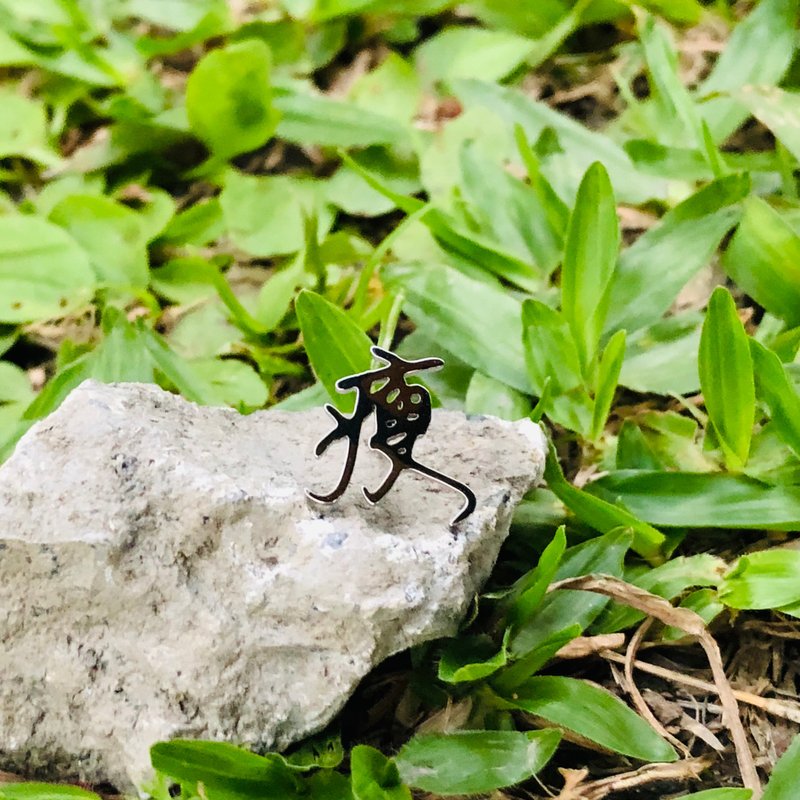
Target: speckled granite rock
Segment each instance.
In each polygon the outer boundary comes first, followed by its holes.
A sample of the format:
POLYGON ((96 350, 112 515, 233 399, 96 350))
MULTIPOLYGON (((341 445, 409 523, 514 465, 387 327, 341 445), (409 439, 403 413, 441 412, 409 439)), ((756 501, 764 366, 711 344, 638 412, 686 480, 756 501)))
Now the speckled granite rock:
POLYGON ((364 674, 390 654, 424 641, 451 634, 494 563, 517 501, 540 478, 546 452, 539 427, 436 410, 428 435, 417 443, 417 458, 468 483, 478 497, 477 511, 452 532, 448 522, 461 505, 461 496, 434 481, 408 472, 376 507, 368 505, 358 487, 378 485, 388 466, 385 457, 362 448, 352 486, 337 504, 323 507, 304 497, 305 486, 326 490, 336 484, 344 445, 335 446, 316 462, 313 445, 332 425, 322 410, 299 413, 268 411, 244 417, 228 409, 199 407, 150 385, 85 383, 69 396, 57 412, 30 429, 0 473, 0 767, 32 775, 112 782, 123 789, 146 779, 152 742, 175 736, 226 739, 261 748, 282 747, 323 727, 338 712, 364 674))

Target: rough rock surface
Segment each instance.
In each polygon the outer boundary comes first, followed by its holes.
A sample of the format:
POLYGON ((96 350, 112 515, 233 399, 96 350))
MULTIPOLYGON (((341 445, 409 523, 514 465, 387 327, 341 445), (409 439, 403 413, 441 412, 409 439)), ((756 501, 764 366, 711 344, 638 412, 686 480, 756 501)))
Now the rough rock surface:
POLYGON ((303 488, 331 489, 339 476, 344 444, 335 445, 317 462, 313 445, 332 425, 322 410, 299 413, 267 411, 244 416, 227 409, 199 407, 150 385, 85 383, 50 417, 33 426, 0 472, 0 767, 32 775, 111 782, 125 789, 149 775, 148 747, 157 740, 179 736, 233 740, 259 748, 282 747, 323 727, 340 709, 362 677, 388 655, 423 641, 451 634, 495 562, 517 500, 542 476, 545 442, 538 426, 435 410, 431 428, 414 450, 419 460, 467 482, 479 498, 476 512, 451 532, 449 521, 463 501, 452 489, 408 472, 376 507, 368 505, 358 487, 376 487, 389 467, 385 457, 362 447, 353 483, 338 504, 324 507, 306 498, 303 488))

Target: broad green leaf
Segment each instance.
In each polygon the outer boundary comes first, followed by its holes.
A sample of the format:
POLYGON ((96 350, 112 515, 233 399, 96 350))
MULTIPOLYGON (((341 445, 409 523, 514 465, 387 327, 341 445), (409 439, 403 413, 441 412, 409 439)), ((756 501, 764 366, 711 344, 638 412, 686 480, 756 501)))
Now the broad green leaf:
POLYGON ((625 352, 626 334, 624 330, 620 330, 612 336, 605 348, 598 364, 594 403, 592 415, 591 438, 596 441, 600 438, 612 405, 617 386, 625 352))
POLYGON ((274 106, 282 115, 276 131, 281 138, 304 146, 313 145, 332 147, 362 147, 393 144, 403 141, 408 135, 406 127, 390 117, 360 108, 353 104, 324 97, 297 92, 276 94, 274 106))
POLYGON ((766 311, 753 337, 762 343, 768 344, 769 348, 775 352, 783 363, 792 362, 797 356, 800 351, 800 327, 786 329, 783 322, 770 314, 766 311))
POLYGON ((505 643, 499 648, 488 635, 461 637, 447 641, 444 645, 438 668, 438 679, 447 683, 456 684, 481 680, 496 672, 507 663, 507 654, 505 643))
POLYGON ((675 800, 750 800, 752 796, 752 790, 741 788, 717 788, 681 796, 675 800))
POLYGON ((556 676, 535 676, 516 689, 513 700, 508 700, 515 706, 577 733, 606 748, 644 761, 669 762, 677 760, 677 755, 671 746, 646 722, 614 695, 597 686, 578 679, 556 676))
MULTIPOLYGON (((693 591, 681 600, 680 608, 689 609, 699 616, 708 625, 725 611, 725 606, 719 599, 716 589, 707 588, 693 591)), ((666 642, 682 640, 687 637, 686 632, 675 626, 666 626, 661 634, 661 639, 666 642)))
MULTIPOLYGON (((471 12, 488 25, 522 31, 531 36, 543 36, 562 19, 566 9, 571 4, 562 0, 539 0, 533 8, 515 3, 496 2, 496 0, 474 0, 470 5, 471 12)), ((696 24, 706 8, 695 0, 645 0, 637 4, 676 22, 687 24, 696 24)), ((598 2, 596 0, 587 6, 580 19, 584 24, 611 22, 628 22, 630 11, 627 3, 608 1, 598 2)))
POLYGON ((217 265, 212 263, 209 266, 214 286, 222 302, 230 313, 230 320, 244 333, 249 337, 258 338, 268 332, 264 326, 253 316, 233 290, 229 282, 217 265))
POLYGON ((269 50, 263 42, 251 39, 208 52, 197 64, 189 77, 186 88, 186 108, 191 129, 209 148, 216 158, 225 159, 256 149, 265 143, 275 132, 279 117, 272 105, 271 70, 269 50))
POLYGON ((89 176, 77 174, 67 174, 60 177, 56 177, 46 183, 37 194, 26 201, 34 208, 37 215, 43 217, 47 217, 59 202, 72 195, 88 195, 103 196, 105 189, 105 176, 89 176))
POLYGON ((184 740, 177 739, 167 742, 160 742, 152 746, 150 752, 153 767, 159 772, 192 786, 200 782, 207 788, 230 792, 241 796, 267 798, 292 798, 297 796, 298 780, 283 758, 273 754, 262 756, 224 742, 184 740))
POLYGON ((747 335, 737 314, 733 299, 725 287, 718 287, 711 296, 701 336, 698 367, 705 405, 711 422, 723 448, 728 468, 739 472, 747 462, 755 414, 755 391, 752 362, 747 335))
POLYGON ((122 6, 125 12, 125 16, 131 16, 146 20, 158 26, 177 31, 189 31, 201 23, 204 17, 211 12, 229 12, 226 0, 167 0, 124 0, 122 6))
POLYGON ((50 220, 66 230, 82 247, 89 257, 99 284, 104 287, 118 287, 126 289, 144 289, 149 282, 146 234, 138 213, 106 196, 73 195, 57 203, 49 215, 50 220))
POLYGON ((800 524, 800 486, 770 486, 748 477, 716 473, 699 473, 628 470, 611 473, 589 484, 585 489, 598 499, 604 498, 623 507, 644 521, 663 527, 726 528, 760 530, 795 530, 800 524))
POLYGON ((210 301, 201 303, 185 312, 168 335, 168 342, 171 348, 182 357, 188 360, 207 358, 231 354, 242 337, 242 331, 230 321, 231 316, 222 302, 210 301))
POLYGON ((701 333, 701 315, 696 312, 687 312, 669 317, 646 328, 638 330, 626 339, 626 354, 619 380, 620 384, 636 391, 663 394, 687 394, 697 391, 700 387, 697 358, 701 333))
POLYGON ((766 421, 755 431, 751 445, 751 450, 745 474, 768 485, 795 485, 800 483, 800 458, 789 448, 785 446, 785 441, 779 432, 778 427, 774 421, 766 421))
POLYGON ((662 145, 648 139, 630 139, 623 144, 625 151, 640 171, 660 177, 667 177, 677 180, 696 181, 713 179, 713 173, 703 153, 697 149, 662 145))
MULTIPOLYGON (((200 3, 196 3, 192 0, 177 0, 182 4, 176 10, 175 18, 171 24, 156 23, 159 27, 181 31, 175 35, 169 36, 147 34, 136 39, 136 50, 147 57, 168 56, 193 47, 209 39, 221 36, 230 31, 233 25, 231 11, 225 0, 204 0, 200 3), (189 25, 190 20, 195 23, 189 25)), ((137 0, 146 7, 149 19, 162 19, 167 16, 174 1, 167 4, 160 0, 137 0)))
POLYGON ((72 171, 86 173, 105 169, 124 161, 135 154, 156 154, 180 144, 187 145, 191 140, 191 133, 185 107, 179 107, 154 117, 143 115, 142 109, 137 109, 139 116, 132 118, 126 117, 106 128, 108 135, 97 137, 84 146, 77 149, 66 161, 64 166, 72 171))
POLYGON ((474 232, 440 209, 415 198, 397 192, 347 154, 341 153, 345 163, 353 169, 373 188, 407 214, 417 214, 420 221, 428 227, 439 243, 447 252, 453 254, 457 263, 463 259, 472 271, 485 270, 492 272, 524 289, 532 290, 539 286, 539 277, 534 267, 505 250, 504 246, 480 234, 474 232))
POLYGON ((295 306, 303 337, 304 345, 315 374, 326 389, 333 404, 341 411, 349 412, 353 409, 354 399, 352 392, 346 395, 338 394, 335 385, 337 380, 346 376, 362 372, 370 368, 371 361, 370 348, 372 343, 367 335, 340 309, 319 295, 308 290, 302 290, 296 299, 295 306))
POLYGON ((71 19, 68 7, 57 0, 43 0, 32 5, 20 0, 1 0, 0 7, 4 27, 39 45, 61 45, 60 33, 63 28, 69 28, 71 22, 82 23, 88 28, 86 15, 73 4, 73 16, 71 19))
POLYGON ((141 335, 141 323, 131 323, 120 310, 110 306, 103 311, 102 326, 104 337, 97 348, 91 352, 87 365, 86 376, 105 383, 120 382, 155 382, 154 363, 141 335))
POLYGON ((520 5, 516 3, 498 2, 494 0, 474 0, 470 5, 470 10, 474 15, 488 26, 520 32, 532 37, 542 37, 559 22, 565 12, 565 8, 568 4, 561 0, 539 0, 534 7, 520 5))
MULTIPOLYGON (((570 612, 562 604, 547 608, 548 613, 542 614, 541 619, 550 624, 545 635, 539 636, 534 646, 524 652, 520 651, 513 662, 489 679, 492 689, 502 694, 512 694, 515 689, 541 670, 547 663, 551 661, 562 648, 581 634, 591 617, 595 616, 603 605, 601 601, 596 607, 586 608, 582 605, 577 609, 579 622, 565 622, 570 612)), ((538 622, 541 615, 535 615, 538 622)))
POLYGON ((528 38, 511 33, 475 27, 461 26, 446 28, 427 40, 415 50, 414 58, 417 71, 428 84, 462 78, 473 78, 491 82, 499 81, 521 66, 533 50, 534 42, 528 38))
MULTIPOLYGON (((546 226, 540 236, 542 243, 551 237, 559 261, 563 251, 564 238, 569 221, 570 211, 541 172, 541 159, 534 151, 525 134, 523 127, 517 123, 515 127, 515 141, 527 173, 530 190, 536 198, 544 218, 540 224, 546 226)), ((546 256, 541 260, 544 264, 548 263, 546 256)))
POLYGON ((196 256, 172 258, 160 267, 152 271, 151 285, 158 294, 179 305, 190 305, 207 299, 215 295, 216 291, 214 285, 213 269, 206 259, 196 256))
POLYGON ((482 107, 498 115, 510 126, 520 123, 529 141, 536 141, 545 130, 552 130, 558 138, 562 152, 552 155, 542 167, 542 171, 562 198, 571 202, 583 175, 593 162, 600 161, 608 172, 618 201, 637 204, 654 197, 662 197, 667 193, 665 184, 639 173, 624 150, 609 138, 552 109, 546 103, 533 101, 516 89, 507 89, 481 81, 461 80, 454 83, 455 92, 468 109, 482 107))
POLYGON ((567 481, 561 470, 555 449, 551 444, 546 463, 544 476, 548 486, 580 521, 603 533, 612 531, 620 527, 630 529, 634 536, 632 548, 644 557, 658 559, 665 537, 660 532, 625 508, 604 500, 574 486, 567 481))
POLYGON ((471 379, 464 400, 464 409, 466 414, 485 414, 508 420, 517 420, 527 417, 532 409, 529 397, 499 381, 476 370, 471 379))
POLYGON ((160 237, 166 241, 178 244, 189 244, 199 246, 205 245, 222 236, 225 231, 225 225, 218 197, 214 197, 206 201, 199 202, 192 205, 172 218, 160 237))
POLYGON ((530 732, 473 730, 442 734, 424 734, 415 736, 401 748, 396 760, 401 777, 410 786, 438 795, 452 795, 481 794, 519 783, 540 771, 553 755, 562 737, 558 731, 550 729, 530 732))
POLYGON ((267 330, 275 330, 289 309, 296 290, 302 279, 302 263, 299 259, 295 264, 288 266, 273 274, 263 285, 259 292, 255 316, 263 328, 267 330))
POLYGON ((426 225, 444 250, 455 257, 455 262, 464 261, 472 271, 485 270, 527 291, 534 291, 541 286, 541 276, 536 268, 527 261, 517 257, 506 249, 503 243, 499 243, 479 232, 474 232, 436 207, 429 207, 419 218, 426 225))
POLYGON ((771 776, 761 800, 792 800, 796 793, 798 769, 800 769, 800 738, 796 734, 794 740, 775 765, 771 776))
POLYGON ((557 394, 564 394, 583 384, 577 349, 568 326, 562 314, 539 300, 529 298, 522 303, 522 319, 526 364, 532 385, 535 391, 540 394, 546 380, 550 378, 551 390, 557 394))
MULTIPOLYGON (((23 419, 27 425, 21 426, 16 432, 16 436, 11 438, 18 438, 35 420, 46 416, 56 409, 70 392, 84 380, 90 377, 91 359, 93 353, 87 353, 66 365, 50 379, 24 412, 23 419)), ((7 445, 11 443, 7 441, 2 444, 7 445)))
POLYGON ((26 405, 33 399, 34 394, 30 381, 26 372, 15 364, 7 361, 0 361, 0 413, 5 405, 18 404, 26 405))
POLYGON ((636 424, 653 460, 650 464, 626 465, 618 469, 663 469, 669 471, 718 471, 718 465, 715 460, 702 452, 702 435, 698 422, 693 417, 673 412, 645 411, 629 421, 636 424))
POLYGON ((35 65, 39 60, 36 54, 25 47, 5 30, 0 28, 0 65, 5 67, 12 66, 18 66, 35 65))
POLYGON ((719 588, 719 598, 727 606, 740 609, 775 609, 797 603, 800 599, 800 551, 786 548, 775 548, 751 553, 740 558, 732 570, 726 575, 719 588))
MULTIPOLYGON (((523 660, 503 671, 492 685, 508 688, 524 681, 532 674, 530 670, 525 672, 525 659, 532 654, 536 657, 537 651, 546 650, 546 658, 539 661, 539 667, 561 647, 559 641, 567 632, 566 642, 573 638, 594 621, 609 601, 606 597, 593 593, 574 590, 558 590, 546 594, 541 603, 527 618, 520 618, 512 633, 509 647, 513 658, 523 660), (555 640, 556 647, 550 652, 548 645, 555 640)), ((625 558, 631 543, 631 535, 622 529, 614 529, 608 533, 566 550, 562 556, 552 577, 554 581, 588 574, 599 573, 621 577, 625 558)), ((552 573, 552 565, 547 565, 547 573, 552 573)))
POLYGON ((131 75, 143 69, 143 60, 127 36, 107 29, 105 46, 76 45, 74 39, 63 52, 49 56, 45 55, 40 57, 40 64, 51 72, 100 87, 122 87, 129 80, 131 75))
POLYGON ((155 369, 159 370, 185 397, 196 402, 211 405, 218 401, 208 383, 193 372, 189 364, 172 351, 158 334, 146 327, 141 319, 131 324, 122 312, 112 307, 107 307, 103 314, 102 326, 105 336, 96 349, 82 356, 64 368, 50 381, 26 410, 24 416, 25 420, 33 420, 52 412, 61 403, 68 393, 84 380, 90 378, 105 382, 155 382, 155 369))
POLYGON ((15 157, 23 157, 48 167, 56 167, 60 162, 60 157, 48 142, 47 127, 47 120, 44 107, 41 102, 29 99, 8 88, 2 88, 0 92, 0 102, 3 112, 0 122, 0 158, 15 157))
MULTIPOLYGON (((739 152, 719 151, 714 145, 704 141, 705 150, 660 145, 649 140, 632 139, 625 142, 624 149, 641 171, 662 177, 693 182, 715 179, 715 169, 720 169, 724 173, 738 173, 739 179, 746 178, 745 172, 777 172, 780 168, 779 158, 775 151, 751 151, 739 152), (709 163, 709 146, 713 148, 715 163, 709 163)), ((706 136, 707 127, 702 120, 701 125, 706 136)))
POLYGON ((772 421, 782 439, 791 447, 795 454, 800 456, 800 397, 791 379, 777 355, 752 338, 749 342, 753 364, 757 394, 769 407, 772 421))
POLYGON ((581 183, 567 231, 561 278, 563 315, 572 332, 584 376, 588 376, 589 366, 596 356, 608 306, 610 282, 615 268, 619 245, 619 229, 616 213, 616 205, 608 175, 601 163, 595 162, 587 171, 581 183))
POLYGON ((521 305, 515 297, 495 284, 475 280, 444 264, 430 263, 392 264, 383 271, 384 279, 390 291, 403 290, 405 297, 404 310, 414 322, 425 330, 427 336, 476 369, 526 394, 533 392, 525 367, 522 344, 521 305))
POLYGON ((755 86, 747 85, 733 96, 765 125, 796 159, 800 157, 800 111, 797 106, 800 101, 800 93, 786 91, 774 86, 755 86))
MULTIPOLYGON (((709 586, 718 586, 726 565, 721 559, 706 553, 687 557, 680 556, 645 572, 630 580, 632 584, 660 597, 672 600, 690 587, 709 586)), ((592 630, 597 633, 606 633, 621 630, 634 624, 645 616, 641 611, 613 602, 595 623, 592 630)))
POLYGON ((745 213, 732 240, 726 249, 722 263, 726 271, 741 289, 753 298, 768 311, 785 320, 790 327, 800 325, 800 237, 784 219, 760 197, 752 196, 745 203, 745 213))
POLYGON ((411 800, 410 790, 403 784, 395 761, 386 757, 376 749, 365 745, 357 745, 352 749, 350 757, 351 781, 354 800, 411 800))
POLYGON ((343 160, 364 178, 367 183, 408 215, 417 214, 420 221, 426 225, 442 247, 455 257, 456 262, 463 261, 471 273, 485 269, 521 287, 531 290, 539 286, 539 277, 534 267, 505 250, 503 246, 468 228, 440 209, 417 199, 400 194, 392 189, 348 155, 342 153, 343 160))
POLYGON ((673 303, 680 290, 701 268, 709 263, 723 237, 736 223, 741 215, 741 202, 750 192, 750 179, 745 175, 732 175, 711 183, 666 213, 658 224, 640 236, 633 245, 623 251, 612 281, 611 297, 606 332, 625 329, 629 332, 657 322, 673 303))
POLYGON ((267 387, 250 364, 237 359, 205 359, 189 363, 192 369, 203 381, 208 384, 214 397, 215 405, 226 405, 243 410, 263 407, 268 397, 267 387))
POLYGON ((677 54, 664 26, 649 14, 643 13, 639 16, 637 28, 648 69, 652 88, 652 103, 658 110, 658 141, 668 144, 692 145, 701 148, 703 138, 698 110, 679 76, 677 54))
POLYGON ((549 275, 560 261, 566 225, 559 227, 559 216, 558 199, 546 206, 544 197, 497 165, 491 163, 473 146, 467 145, 461 149, 461 168, 463 195, 469 206, 469 215, 478 222, 480 228, 512 254, 531 265, 533 277, 549 275))
MULTIPOLYGON (((320 41, 326 37, 326 31, 320 31, 307 35, 306 28, 299 20, 272 15, 268 21, 264 15, 254 15, 231 34, 231 39, 236 41, 251 38, 259 38, 267 44, 271 52, 274 75, 283 77, 306 75, 314 70, 312 51, 315 41, 320 41)), ((224 6, 228 9, 227 0, 219 0, 224 6)))
MULTIPOLYGON (((696 91, 699 98, 718 93, 728 93, 749 84, 769 87, 777 83, 791 62, 796 44, 795 29, 798 5, 797 0, 762 0, 742 23, 736 26, 709 75, 696 91)), ((699 106, 716 142, 723 142, 746 118, 746 113, 734 99, 724 96, 710 99, 699 106)))
POLYGON ((423 201, 394 190, 389 181, 371 171, 364 163, 364 158, 357 159, 341 150, 340 155, 345 165, 361 177, 368 185, 387 199, 395 206, 403 211, 409 216, 420 211, 427 206, 423 201))
POLYGON ((535 68, 553 55, 570 35, 579 27, 586 11, 596 4, 595 0, 576 0, 572 6, 550 30, 536 40, 526 62, 528 67, 535 68))
MULTIPOLYGON (((362 174, 355 170, 345 162, 325 184, 325 196, 328 201, 350 214, 373 217, 384 214, 396 207, 393 201, 376 190, 365 181, 362 174)), ((421 189, 418 166, 415 159, 409 159, 384 147, 375 146, 351 155, 352 160, 365 170, 380 178, 383 184, 394 192, 405 195, 417 193, 421 189)))
POLYGON ((269 176, 249 176, 233 170, 226 175, 225 185, 219 199, 229 236, 235 245, 251 255, 265 257, 296 252, 303 247, 305 240, 304 218, 316 213, 320 232, 325 233, 331 221, 331 215, 325 212, 315 183, 285 175, 269 176))
POLYGON ((585 434, 589 433, 592 410, 592 403, 585 388, 581 372, 578 353, 569 327, 561 314, 538 300, 530 298, 524 301, 522 307, 523 342, 526 368, 535 394, 541 397, 546 383, 548 387, 548 398, 542 409, 548 417, 569 429, 585 434))
POLYGON ((289 411, 302 411, 321 407, 330 399, 326 389, 321 383, 317 382, 311 386, 298 392, 271 406, 273 408, 289 411))
POLYGON ((430 200, 445 209, 451 210, 462 182, 461 154, 465 145, 469 144, 481 158, 494 165, 500 165, 514 157, 513 143, 507 122, 484 108, 477 106, 465 110, 457 117, 435 131, 414 133, 414 144, 419 157, 421 180, 430 200))
POLYGON ((342 774, 329 769, 324 769, 313 772, 305 780, 305 797, 309 800, 354 800, 350 778, 342 774))
POLYGON ((100 796, 79 786, 60 784, 25 782, 14 783, 10 782, 0 783, 0 799, 5 800, 100 800, 100 796))
POLYGON ((148 328, 139 320, 138 328, 144 344, 157 368, 176 389, 189 400, 204 405, 217 405, 217 396, 206 381, 194 372, 189 364, 170 348, 162 337, 154 331, 148 328))
POLYGON ((38 218, 10 214, 0 217, 0 322, 21 323, 62 317, 73 312, 90 300, 95 290, 96 280, 87 256, 75 241, 59 227, 38 218))
POLYGON ((626 419, 620 428, 617 441, 615 466, 617 470, 643 469, 656 470, 661 469, 665 466, 656 453, 651 447, 639 426, 631 419, 626 419))
POLYGON ((509 610, 507 616, 508 624, 517 627, 529 618, 541 604, 546 594, 548 586, 553 580, 566 550, 566 540, 565 529, 562 524, 557 530, 552 540, 547 546, 540 557, 536 567, 518 579, 510 590, 509 598, 509 610))
POLYGON ((28 405, 33 401, 35 395, 26 372, 15 364, 8 361, 0 361, 0 440, 4 439, 11 427, 19 421, 28 405))
POLYGON ((390 52, 380 65, 365 75, 361 76, 351 87, 348 98, 355 106, 373 113, 377 113, 394 119, 401 123, 408 123, 417 115, 422 98, 422 91, 420 77, 411 64, 396 53, 390 52))
MULTIPOLYGON (((316 23, 332 19, 339 16, 353 15, 372 10, 393 14, 405 14, 410 12, 408 4, 405 0, 293 0, 292 9, 294 14, 301 15, 316 23)), ((412 8, 415 13, 422 15, 432 15, 440 12, 453 3, 453 0, 414 0, 412 8)))

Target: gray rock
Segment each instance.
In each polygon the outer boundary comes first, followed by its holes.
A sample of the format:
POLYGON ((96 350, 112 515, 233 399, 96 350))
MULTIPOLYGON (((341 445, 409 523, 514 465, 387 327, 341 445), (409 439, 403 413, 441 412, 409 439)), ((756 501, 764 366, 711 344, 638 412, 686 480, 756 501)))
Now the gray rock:
POLYGON ((111 782, 124 790, 148 778, 150 744, 175 736, 229 740, 260 748, 281 748, 327 725, 370 669, 391 654, 427 640, 453 634, 470 601, 492 569, 518 499, 541 477, 546 449, 540 428, 527 420, 512 424, 490 417, 469 419, 457 412, 435 411, 429 434, 417 443, 417 458, 468 483, 479 498, 476 512, 451 532, 449 520, 461 506, 461 495, 433 481, 407 472, 379 505, 369 506, 358 487, 377 487, 389 465, 384 456, 361 448, 354 481, 339 503, 325 507, 305 498, 305 486, 327 491, 337 483, 344 445, 335 445, 317 462, 312 448, 332 424, 322 410, 298 413, 270 411, 243 416, 229 409, 199 407, 150 385, 85 383, 68 397, 58 411, 30 429, 0 473, 0 767, 31 775, 111 782))

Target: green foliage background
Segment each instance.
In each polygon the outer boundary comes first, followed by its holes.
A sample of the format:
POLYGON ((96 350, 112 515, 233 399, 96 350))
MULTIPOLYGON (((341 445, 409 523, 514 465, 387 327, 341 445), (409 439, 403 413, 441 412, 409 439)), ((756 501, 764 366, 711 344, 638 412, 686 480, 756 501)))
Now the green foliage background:
MULTIPOLYGON (((610 574, 693 611, 728 635, 732 611, 800 617, 800 558, 777 543, 800 528, 800 196, 800 63, 797 58, 797 0, 765 0, 746 6, 683 0, 620 1, 291 0, 241 3, 214 0, 0 0, 0 457, 83 380, 156 382, 198 403, 228 405, 245 413, 271 406, 302 410, 330 399, 346 412, 350 401, 332 389, 338 377, 368 367, 373 340, 409 356, 441 355, 448 365, 428 383, 439 406, 548 422, 554 442, 544 487, 526 497, 491 588, 462 637, 436 645, 417 659, 429 714, 449 701, 471 703, 460 732, 417 734, 393 756, 356 742, 347 755, 336 735, 309 743, 289 757, 250 754, 223 743, 163 743, 152 751, 160 782, 148 791, 164 800, 174 779, 185 796, 402 798, 414 788, 441 795, 485 792, 526 781, 554 757, 562 732, 577 734, 625 760, 663 762, 679 757, 673 747, 619 698, 586 681, 559 674, 556 652, 574 637, 626 630, 644 614, 587 592, 547 590, 552 581, 593 573, 610 574), (682 61, 692 30, 720 42, 693 75, 682 61), (558 87, 586 87, 583 105, 558 97, 558 87), (535 714, 544 729, 529 731, 524 712, 535 714)), ((0 797, 85 797, 84 789, 0 783, 0 797)), ((772 800, 794 797, 788 775, 800 758, 793 744, 764 795, 772 800)), ((718 788, 695 796, 711 800, 748 798, 750 789, 718 788)), ((682 635, 667 627, 652 635, 660 643, 682 635)))

